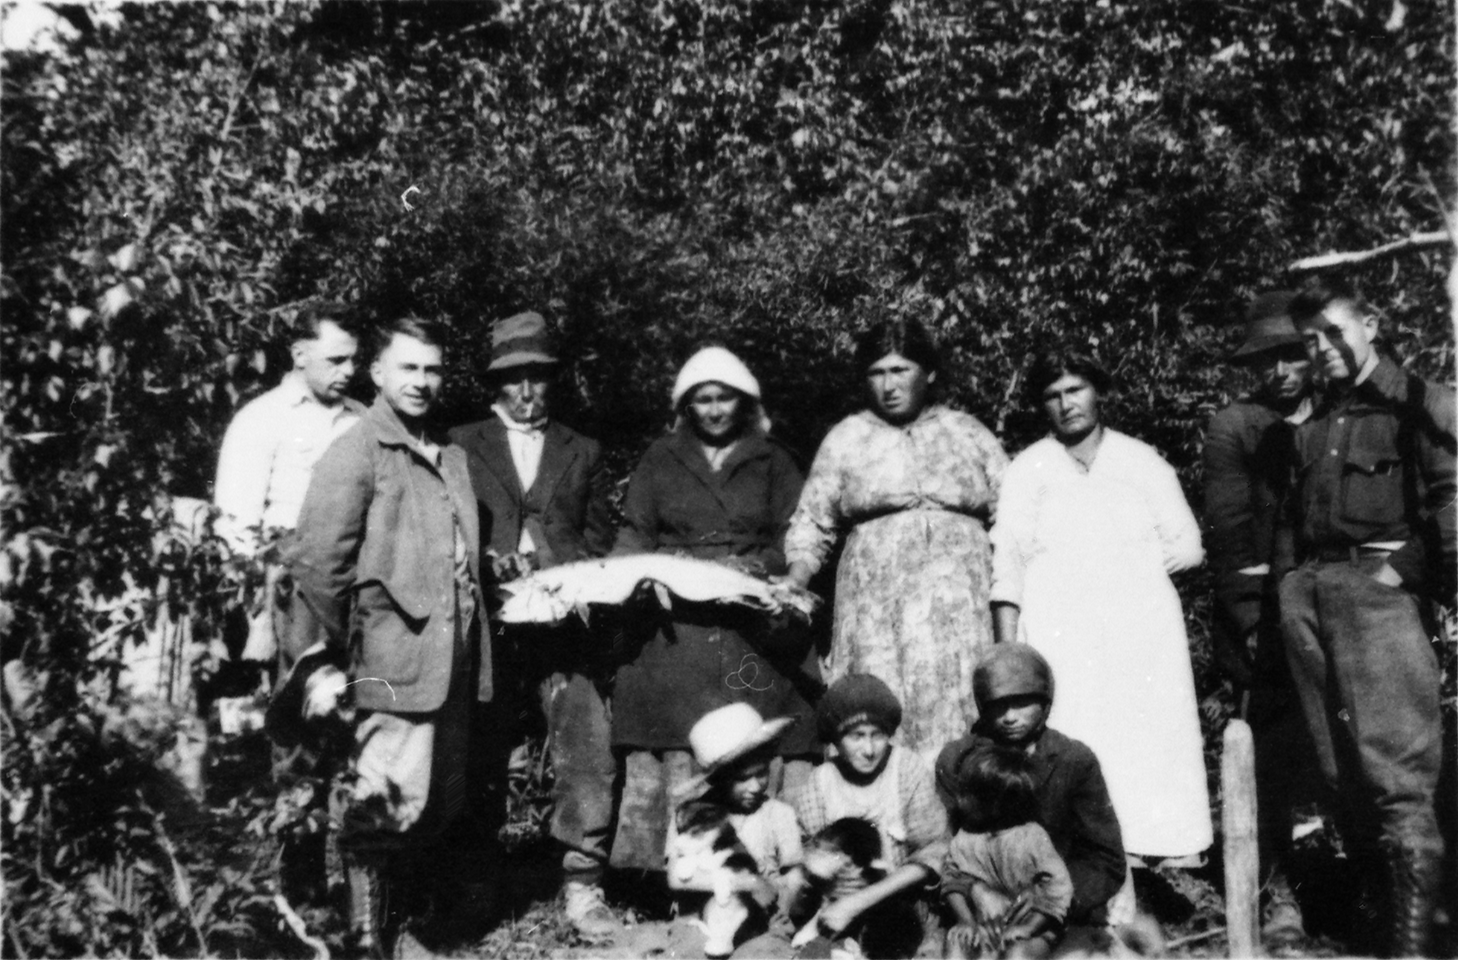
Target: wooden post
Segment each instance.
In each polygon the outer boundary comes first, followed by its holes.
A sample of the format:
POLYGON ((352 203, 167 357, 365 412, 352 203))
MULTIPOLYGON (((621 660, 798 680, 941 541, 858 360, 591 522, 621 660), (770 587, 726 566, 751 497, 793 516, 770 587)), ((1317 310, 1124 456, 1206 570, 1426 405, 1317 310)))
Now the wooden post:
POLYGON ((1249 725, 1241 719, 1231 719, 1224 730, 1221 769, 1226 914, 1229 954, 1233 958, 1258 956, 1260 951, 1259 924, 1259 859, 1257 837, 1257 809, 1253 739, 1249 725))

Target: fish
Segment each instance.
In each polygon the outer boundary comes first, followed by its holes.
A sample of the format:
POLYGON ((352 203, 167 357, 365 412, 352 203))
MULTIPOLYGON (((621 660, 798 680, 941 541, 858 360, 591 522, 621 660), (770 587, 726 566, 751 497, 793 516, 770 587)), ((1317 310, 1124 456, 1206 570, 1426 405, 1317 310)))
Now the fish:
POLYGON ((739 604, 773 614, 785 611, 808 621, 822 601, 816 594, 792 584, 765 580, 716 562, 673 554, 643 553, 580 561, 551 567, 499 585, 504 601, 497 616, 503 623, 556 625, 562 623, 575 613, 586 622, 591 605, 623 605, 643 582, 651 583, 662 607, 671 609, 672 597, 695 603, 716 602, 739 604))

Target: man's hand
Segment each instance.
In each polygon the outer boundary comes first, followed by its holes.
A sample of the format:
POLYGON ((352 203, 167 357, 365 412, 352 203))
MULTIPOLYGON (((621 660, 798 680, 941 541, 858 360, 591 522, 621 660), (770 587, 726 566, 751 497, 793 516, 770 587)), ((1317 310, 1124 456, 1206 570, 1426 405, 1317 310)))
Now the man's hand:
POLYGON ((348 685, 347 675, 335 666, 323 666, 310 675, 305 683, 305 694, 303 706, 303 717, 307 720, 331 715, 339 709, 339 700, 348 685))
POLYGON ((492 576, 498 583, 509 582, 529 575, 536 570, 535 554, 525 554, 515 551, 505 554, 498 554, 488 550, 486 555, 489 562, 492 576))

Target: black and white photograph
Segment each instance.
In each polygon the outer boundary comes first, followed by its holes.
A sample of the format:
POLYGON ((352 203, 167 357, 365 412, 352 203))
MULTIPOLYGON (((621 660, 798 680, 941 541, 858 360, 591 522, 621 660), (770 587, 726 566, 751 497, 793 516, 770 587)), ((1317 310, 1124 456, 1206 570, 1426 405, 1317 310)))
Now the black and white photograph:
POLYGON ((566 958, 570 960, 1036 960, 1097 957, 1458 957, 1458 394, 1458 2, 1436 0, 0 0, 0 958, 566 958))

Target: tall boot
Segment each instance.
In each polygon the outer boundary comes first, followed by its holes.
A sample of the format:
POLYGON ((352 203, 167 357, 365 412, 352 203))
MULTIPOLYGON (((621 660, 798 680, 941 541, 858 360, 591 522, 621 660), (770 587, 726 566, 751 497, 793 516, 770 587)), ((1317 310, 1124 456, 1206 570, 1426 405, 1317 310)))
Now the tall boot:
POLYGON ((390 949, 387 940, 389 920, 389 882, 383 860, 376 857, 362 857, 356 854, 350 854, 345 857, 346 876, 349 896, 349 929, 356 939, 361 954, 373 960, 381 960, 390 956, 390 949))
POLYGON ((1441 877, 1441 852, 1405 845, 1388 848, 1387 855, 1391 920, 1391 935, 1388 952, 1389 957, 1430 957, 1434 913, 1441 877))

